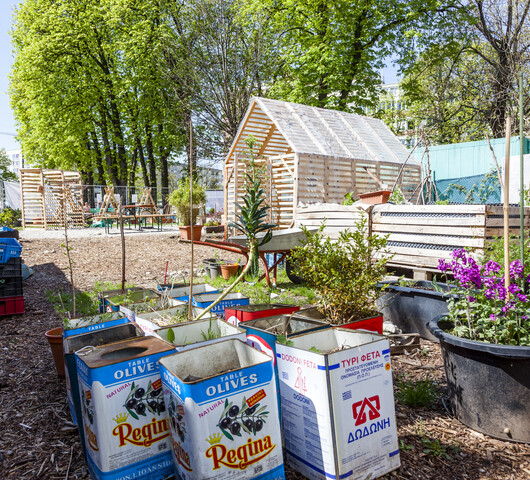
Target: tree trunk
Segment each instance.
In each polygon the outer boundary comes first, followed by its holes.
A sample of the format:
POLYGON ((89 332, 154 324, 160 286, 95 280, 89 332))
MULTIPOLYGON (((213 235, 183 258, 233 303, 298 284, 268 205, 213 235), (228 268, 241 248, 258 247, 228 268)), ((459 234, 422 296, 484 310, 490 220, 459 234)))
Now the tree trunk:
POLYGON ((148 157, 151 188, 152 188, 151 192, 154 200, 157 202, 157 178, 156 163, 153 150, 152 137, 151 127, 148 124, 146 127, 146 148, 148 157))

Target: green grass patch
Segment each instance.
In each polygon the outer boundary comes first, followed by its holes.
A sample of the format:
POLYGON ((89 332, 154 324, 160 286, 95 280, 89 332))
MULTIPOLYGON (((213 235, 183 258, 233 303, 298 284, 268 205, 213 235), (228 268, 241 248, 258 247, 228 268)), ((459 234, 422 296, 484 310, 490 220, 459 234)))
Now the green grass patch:
POLYGON ((438 394, 436 389, 436 385, 434 381, 429 379, 414 381, 407 381, 399 378, 396 382, 398 388, 397 397, 398 401, 403 404, 412 407, 428 407, 435 403, 438 398, 438 394))

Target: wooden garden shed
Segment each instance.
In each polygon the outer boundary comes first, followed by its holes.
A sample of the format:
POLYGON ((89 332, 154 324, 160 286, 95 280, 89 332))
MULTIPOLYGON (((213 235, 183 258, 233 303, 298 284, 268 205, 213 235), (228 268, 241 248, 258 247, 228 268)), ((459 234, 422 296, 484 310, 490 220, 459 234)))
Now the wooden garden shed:
POLYGON ((244 194, 245 174, 248 161, 248 147, 244 140, 251 135, 257 139, 256 153, 263 172, 263 183, 266 187, 269 204, 271 208, 271 220, 282 228, 288 228, 293 225, 295 207, 299 204, 342 202, 349 191, 358 194, 381 189, 381 183, 392 187, 396 180, 405 194, 414 192, 420 182, 421 168, 419 164, 383 122, 376 119, 359 115, 269 99, 254 97, 250 104, 225 161, 224 172, 225 211, 229 222, 234 219, 235 202, 240 203, 244 194))

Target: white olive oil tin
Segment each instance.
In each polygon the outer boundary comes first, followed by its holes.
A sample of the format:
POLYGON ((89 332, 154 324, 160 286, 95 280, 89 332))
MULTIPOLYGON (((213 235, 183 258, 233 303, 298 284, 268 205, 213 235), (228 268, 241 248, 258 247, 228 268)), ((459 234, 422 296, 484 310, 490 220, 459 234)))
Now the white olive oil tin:
POLYGON ((165 480, 173 471, 167 410, 163 399, 158 361, 164 356, 174 352, 174 347, 156 337, 141 337, 95 348, 76 351, 76 359, 88 466, 94 480, 123 480, 127 479, 144 480, 165 480))
POLYGON ((160 366, 165 399, 168 410, 177 480, 209 480, 240 479, 281 480, 285 479, 274 372, 271 358, 239 340, 227 340, 164 357, 160 362, 160 366))

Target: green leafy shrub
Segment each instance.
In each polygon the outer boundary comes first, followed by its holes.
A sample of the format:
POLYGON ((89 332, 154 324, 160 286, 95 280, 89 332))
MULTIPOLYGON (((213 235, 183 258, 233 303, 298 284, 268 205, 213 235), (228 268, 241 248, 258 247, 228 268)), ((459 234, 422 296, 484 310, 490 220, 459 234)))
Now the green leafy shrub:
POLYGON ((294 249, 291 254, 296 274, 305 279, 308 285, 314 288, 321 298, 321 310, 333 324, 343 324, 377 314, 375 302, 380 293, 379 285, 386 273, 386 263, 392 256, 386 246, 387 238, 376 235, 367 236, 367 217, 363 215, 353 231, 348 230, 341 232, 338 240, 334 241, 324 235, 325 224, 322 224, 317 232, 311 232, 304 228, 305 239, 302 245, 294 249))
POLYGON ((9 207, 5 207, 0 213, 0 226, 5 227, 14 228, 21 219, 21 209, 13 209, 9 207))
POLYGON ((186 177, 181 179, 176 189, 172 191, 168 198, 168 203, 175 207, 181 225, 192 225, 196 224, 197 217, 199 213, 200 208, 204 207, 206 200, 206 193, 204 188, 193 180, 193 189, 192 196, 190 196, 190 178, 186 177), (190 199, 193 199, 193 219, 190 215, 190 199))

